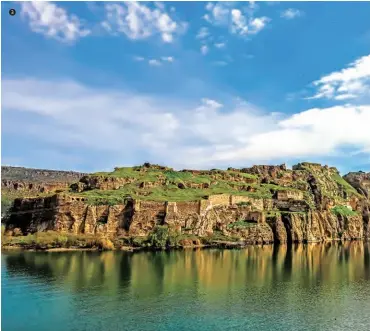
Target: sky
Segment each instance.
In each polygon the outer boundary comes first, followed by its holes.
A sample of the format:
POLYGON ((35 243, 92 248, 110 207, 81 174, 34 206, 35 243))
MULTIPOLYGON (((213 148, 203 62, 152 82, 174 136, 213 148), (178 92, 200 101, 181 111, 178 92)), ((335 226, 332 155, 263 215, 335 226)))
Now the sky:
POLYGON ((158 163, 180 169, 186 168, 201 169, 251 166, 255 164, 285 164, 289 167, 301 161, 317 162, 337 167, 341 173, 361 170, 370 172, 370 2, 72 2, 45 2, 1 2, 1 10, 1 120, 1 164, 8 165, 89 172, 110 170, 117 166, 139 165, 145 162, 158 163), (14 16, 9 15, 10 8, 17 10, 14 16))

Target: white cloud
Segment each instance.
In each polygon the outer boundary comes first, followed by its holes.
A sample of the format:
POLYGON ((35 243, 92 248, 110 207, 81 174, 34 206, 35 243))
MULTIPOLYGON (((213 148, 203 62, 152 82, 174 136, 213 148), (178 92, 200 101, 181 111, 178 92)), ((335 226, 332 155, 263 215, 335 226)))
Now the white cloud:
POLYGON ((334 153, 341 147, 350 146, 355 147, 365 153, 370 148, 370 138, 367 127, 370 122, 370 106, 357 106, 346 105, 322 109, 315 108, 293 115, 286 119, 277 122, 276 129, 268 132, 260 133, 250 137, 249 141, 246 147, 222 153, 217 153, 213 156, 218 160, 233 160, 244 159, 252 156, 258 159, 272 159, 281 157, 288 158, 323 156, 334 153))
POLYGON ((220 103, 212 99, 204 98, 200 100, 202 101, 202 102, 205 107, 209 107, 214 109, 221 108, 223 105, 220 103))
POLYGON ((238 9, 233 9, 231 12, 232 20, 231 31, 234 33, 238 33, 242 35, 247 34, 248 32, 248 27, 247 20, 240 10, 238 9))
POLYGON ((201 40, 209 36, 210 35, 209 30, 207 27, 201 27, 196 36, 196 39, 201 39, 201 40))
POLYGON ((222 42, 218 43, 215 43, 214 45, 215 47, 221 49, 219 48, 224 48, 226 45, 226 43, 222 42))
POLYGON ((145 58, 140 56, 134 56, 133 60, 134 59, 136 61, 141 62, 145 60, 145 58))
POLYGON ((159 60, 155 59, 150 59, 148 62, 150 66, 161 66, 162 64, 159 60))
POLYGON ((205 98, 196 103, 192 101, 156 97, 119 90, 99 89, 90 87, 71 81, 58 82, 33 79, 3 79, 2 88, 3 127, 9 138, 9 131, 20 137, 40 141, 45 144, 85 150, 87 155, 92 151, 110 153, 114 159, 129 162, 134 154, 144 155, 154 162, 166 163, 176 167, 205 167, 239 165, 295 158, 308 159, 338 153, 342 147, 352 147, 354 152, 370 153, 370 136, 367 131, 370 121, 370 105, 361 106, 345 105, 320 109, 316 107, 290 116, 276 113, 265 113, 243 100, 231 103, 205 98))
MULTIPOLYGON (((150 66, 160 66, 166 62, 171 63, 175 61, 174 57, 170 56, 163 56, 159 59, 148 59, 147 61, 150 66)), ((146 60, 144 57, 140 56, 134 56, 133 59, 138 62, 142 62, 146 60)))
POLYGON ((79 18, 75 15, 69 15, 66 10, 54 4, 47 1, 41 2, 20 2, 21 10, 21 16, 27 19, 29 22, 30 27, 32 31, 42 34, 47 37, 66 43, 71 43, 80 38, 85 37, 92 32, 88 29, 83 27, 83 24, 79 18))
POLYGON ((161 60, 167 62, 174 62, 174 58, 170 56, 166 57, 161 57, 161 60))
POLYGON ((266 25, 270 20, 268 17, 258 17, 260 18, 255 18, 250 21, 250 25, 251 29, 250 28, 250 33, 255 34, 261 31, 266 25))
POLYGON ((293 19, 299 17, 303 15, 303 12, 297 9, 291 8, 290 8, 282 12, 281 13, 281 17, 290 20, 288 19, 293 19))
POLYGON ((202 54, 205 55, 208 53, 209 49, 207 45, 202 45, 200 49, 202 54))
POLYGON ((360 58, 348 65, 348 67, 339 71, 333 72, 328 75, 322 77, 318 80, 313 82, 313 85, 318 88, 317 93, 313 96, 306 99, 316 99, 323 98, 339 100, 353 99, 366 94, 370 94, 370 55, 367 55, 360 58))
POLYGON ((124 34, 132 40, 145 39, 154 35, 159 34, 163 42, 170 43, 173 41, 175 35, 185 32, 188 25, 184 22, 177 21, 173 18, 165 11, 165 7, 163 3, 157 3, 153 10, 141 2, 127 2, 118 4, 110 3, 105 4, 106 15, 106 19, 103 23, 103 27, 110 33, 119 32, 124 34))
POLYGON ((206 4, 206 10, 210 12, 206 14, 202 17, 208 22, 217 25, 223 24, 227 24, 229 19, 229 13, 230 11, 228 7, 228 4, 224 2, 219 2, 215 4, 210 2, 206 4))
POLYGON ((268 17, 263 16, 259 17, 255 17, 255 13, 258 9, 258 6, 252 1, 250 1, 248 7, 241 9, 232 7, 237 4, 230 2, 217 2, 217 4, 209 3, 206 6, 207 13, 203 17, 208 23, 219 26, 227 26, 231 33, 243 36, 250 34, 256 34, 262 30, 270 20, 268 17))

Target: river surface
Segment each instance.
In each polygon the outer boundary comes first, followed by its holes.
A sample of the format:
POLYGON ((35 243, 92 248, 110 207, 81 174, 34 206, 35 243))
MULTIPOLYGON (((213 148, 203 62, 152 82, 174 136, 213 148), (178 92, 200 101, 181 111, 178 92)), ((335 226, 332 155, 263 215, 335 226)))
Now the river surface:
POLYGON ((370 243, 355 242, 343 245, 337 244, 249 247, 242 250, 223 250, 213 249, 160 252, 91 252, 86 251, 66 252, 3 252, 1 261, 2 299, 2 331, 99 330, 107 331, 120 330, 195 330, 348 330, 353 331, 370 330, 370 243))

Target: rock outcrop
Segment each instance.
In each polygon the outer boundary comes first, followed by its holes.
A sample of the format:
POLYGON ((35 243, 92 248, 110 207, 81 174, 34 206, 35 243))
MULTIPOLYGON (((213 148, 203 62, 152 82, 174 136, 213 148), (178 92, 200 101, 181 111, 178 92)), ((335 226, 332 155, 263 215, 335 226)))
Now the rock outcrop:
POLYGON ((16 199, 6 218, 6 230, 20 229, 23 234, 49 230, 79 234, 103 234, 109 237, 130 237, 148 236, 157 225, 168 226, 180 233, 204 237, 220 234, 249 244, 260 243, 319 242, 331 240, 349 240, 370 239, 368 187, 369 174, 349 174, 343 179, 335 168, 308 163, 300 163, 291 170, 283 166, 257 166, 242 169, 201 171, 195 173, 196 176, 208 176, 209 180, 207 188, 198 180, 196 190, 200 190, 211 188, 226 180, 252 186, 254 190, 239 196, 236 190, 230 193, 209 194, 195 200, 183 201, 171 201, 171 195, 168 199, 161 198, 151 200, 149 188, 165 187, 165 191, 175 192, 189 189, 191 182, 182 182, 184 187, 175 186, 176 181, 172 169, 163 167, 166 174, 160 173, 150 182, 153 186, 144 186, 141 177, 133 176, 92 175, 80 177, 71 187, 76 193, 63 192, 46 197, 16 199), (131 196, 125 190, 119 203, 92 203, 90 191, 109 196, 111 191, 129 187, 137 196, 131 196), (269 192, 261 195, 257 192, 269 192))

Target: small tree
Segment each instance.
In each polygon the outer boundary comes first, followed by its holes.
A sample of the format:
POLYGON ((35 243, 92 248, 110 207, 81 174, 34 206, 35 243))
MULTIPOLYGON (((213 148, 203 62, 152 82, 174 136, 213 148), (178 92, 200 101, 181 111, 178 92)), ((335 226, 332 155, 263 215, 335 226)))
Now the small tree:
POLYGON ((149 242, 152 247, 157 248, 164 248, 167 246, 167 242, 169 235, 169 230, 167 226, 156 226, 153 230, 153 231, 149 236, 149 242))

